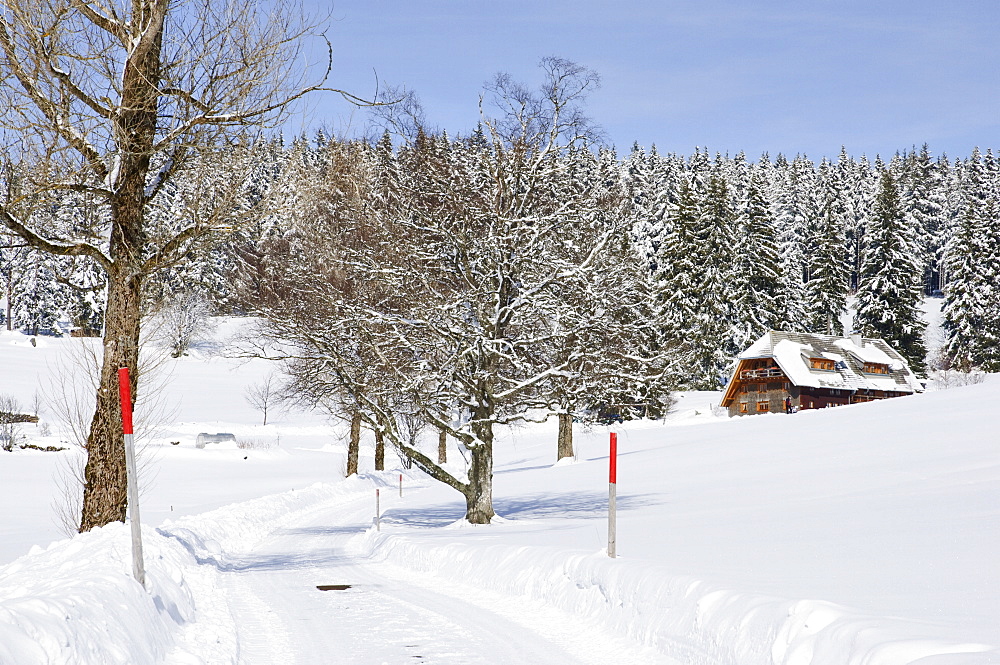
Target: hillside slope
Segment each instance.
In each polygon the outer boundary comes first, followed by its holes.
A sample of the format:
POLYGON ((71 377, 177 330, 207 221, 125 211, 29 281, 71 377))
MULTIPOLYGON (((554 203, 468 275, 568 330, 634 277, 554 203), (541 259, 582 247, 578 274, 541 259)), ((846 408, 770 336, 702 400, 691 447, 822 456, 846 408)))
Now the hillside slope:
MULTIPOLYGON (((713 393, 685 394, 667 421, 628 423, 619 428, 618 560, 605 557, 608 428, 577 429, 578 461, 555 464, 555 423, 505 430, 496 445, 496 524, 478 528, 461 527, 462 497, 413 471, 372 472, 370 441, 363 450, 363 478, 342 482, 342 427, 316 414, 283 414, 265 429, 239 396, 269 368, 208 355, 175 361, 161 397, 181 406, 149 443, 143 508, 152 593, 144 593, 129 577, 127 529, 115 526, 38 549, 59 535, 51 520, 55 469, 75 453, 0 452, 0 562, 0 619, 0 663, 97 662, 239 662, 239 635, 218 589, 227 585, 217 576, 240 573, 236 564, 263 541, 283 534, 290 552, 267 554, 274 570, 286 564, 323 581, 346 562, 411 588, 478 596, 500 608, 526 603, 587 620, 677 662, 752 665, 1000 663, 1000 443, 995 423, 1000 381, 906 398, 786 416, 774 414, 731 420, 713 415, 713 393), (382 531, 367 528, 363 509, 347 531, 331 527, 367 503, 372 514, 374 487, 383 488, 382 531), (256 446, 195 448, 197 432, 233 431, 256 446), (307 547, 323 548, 323 533, 342 544, 344 562, 308 555, 307 547), (395 489, 401 473, 406 489, 401 499, 395 489), (103 612, 107 597, 122 611, 103 612), (296 528, 313 540, 295 540, 296 528)), ((60 339, 33 348, 10 336, 0 339, 4 383, 26 401, 60 339)), ((24 429, 34 442, 46 441, 33 426, 24 429)), ((463 458, 452 448, 452 464, 461 471, 463 458)))

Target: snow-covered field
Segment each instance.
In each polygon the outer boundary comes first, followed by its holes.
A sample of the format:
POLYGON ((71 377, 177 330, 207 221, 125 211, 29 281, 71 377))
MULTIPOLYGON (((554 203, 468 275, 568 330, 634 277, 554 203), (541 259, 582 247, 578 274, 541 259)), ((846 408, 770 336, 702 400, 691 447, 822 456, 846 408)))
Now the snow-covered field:
MULTIPOLYGON (((147 589, 132 580, 128 528, 118 524, 67 539, 55 516, 64 502, 58 478, 79 453, 24 450, 0 454, 0 663, 166 663, 170 665, 268 663, 646 663, 716 665, 1000 664, 1000 437, 997 433, 1000 376, 979 385, 830 410, 729 420, 717 412, 718 393, 686 393, 666 421, 626 423, 619 431, 617 560, 605 556, 608 428, 577 429, 578 460, 555 465, 555 422, 506 431, 496 448, 495 505, 501 520, 481 528, 461 523, 465 503, 458 494, 387 458, 391 470, 375 473, 370 443, 362 449, 362 476, 343 480, 345 428, 316 414, 272 413, 265 428, 242 392, 269 373, 266 363, 229 361, 206 347, 167 365, 157 401, 165 416, 145 447, 142 512, 147 589), (198 432, 233 432, 242 443, 194 447, 198 432), (381 529, 374 527, 375 489, 381 491, 381 529), (320 591, 321 585, 351 585, 345 590, 320 591)), ((34 394, 53 394, 50 378, 77 341, 4 334, 0 334, 0 393, 14 394, 28 411, 34 394)), ((25 425, 22 431, 37 445, 58 445, 62 437, 53 407, 42 406, 43 426, 25 425)), ((463 457, 452 447, 449 460, 461 470, 463 457)))

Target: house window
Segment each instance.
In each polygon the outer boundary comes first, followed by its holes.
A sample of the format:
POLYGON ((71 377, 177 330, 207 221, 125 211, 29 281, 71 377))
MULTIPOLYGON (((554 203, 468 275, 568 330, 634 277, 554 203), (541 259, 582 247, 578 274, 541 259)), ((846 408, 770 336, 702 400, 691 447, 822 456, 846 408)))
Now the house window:
POLYGON ((769 412, 769 402, 765 401, 757 402, 757 412, 769 412))
POLYGON ((863 372, 871 374, 888 374, 889 370, 888 365, 876 363, 869 363, 865 362, 863 366, 863 372))
POLYGON ((748 413, 748 402, 740 402, 740 412, 743 413, 748 413))
POLYGON ((810 358, 811 368, 826 371, 835 371, 835 362, 832 360, 821 358, 810 358))

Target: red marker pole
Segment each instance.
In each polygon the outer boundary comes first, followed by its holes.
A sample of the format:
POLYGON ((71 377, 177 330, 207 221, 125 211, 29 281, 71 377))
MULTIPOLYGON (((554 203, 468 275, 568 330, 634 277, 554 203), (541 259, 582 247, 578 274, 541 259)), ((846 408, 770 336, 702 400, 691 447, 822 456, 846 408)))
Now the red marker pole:
POLYGON ((399 495, 401 499, 403 496, 403 474, 399 474, 399 495))
POLYGON ((132 415, 129 372, 128 368, 122 368, 118 370, 121 407, 126 458, 128 505, 128 514, 130 519, 133 557, 133 573, 136 580, 144 587, 145 577, 142 549, 137 480, 132 415))
POLYGON ((616 558, 616 482, 617 460, 617 434, 611 431, 610 436, 609 477, 609 504, 608 527, 608 556, 612 558, 616 558))

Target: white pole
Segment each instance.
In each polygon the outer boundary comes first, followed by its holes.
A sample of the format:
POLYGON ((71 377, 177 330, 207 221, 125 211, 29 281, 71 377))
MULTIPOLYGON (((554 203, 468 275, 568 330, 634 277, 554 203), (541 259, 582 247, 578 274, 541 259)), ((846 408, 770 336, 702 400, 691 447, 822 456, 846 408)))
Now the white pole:
POLYGON ((145 576, 141 536, 141 528, 137 482, 137 473, 135 457, 131 402, 129 372, 128 368, 120 368, 119 373, 119 382, 126 460, 127 479, 128 513, 131 529, 131 536, 133 556, 133 573, 136 580, 143 586, 145 585, 145 576))
POLYGON ((377 531, 380 531, 380 496, 379 489, 376 489, 376 527, 377 531))

